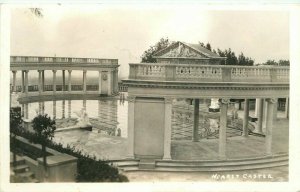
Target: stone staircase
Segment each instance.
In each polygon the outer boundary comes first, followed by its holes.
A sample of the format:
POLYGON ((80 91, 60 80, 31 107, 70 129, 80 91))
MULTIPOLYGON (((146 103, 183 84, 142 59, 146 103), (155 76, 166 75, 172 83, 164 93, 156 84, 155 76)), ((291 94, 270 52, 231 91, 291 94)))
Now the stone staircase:
POLYGON ((30 169, 28 165, 26 163, 25 159, 17 155, 16 161, 16 165, 14 167, 13 164, 13 155, 11 152, 10 157, 10 175, 11 177, 10 182, 13 183, 37 183, 40 181, 36 179, 34 173, 30 171, 30 169))
POLYGON ((231 171, 250 170, 268 168, 275 167, 288 166, 288 154, 276 154, 278 155, 253 158, 238 159, 218 160, 155 160, 154 165, 151 163, 137 160, 125 162, 125 161, 117 165, 121 170, 125 172, 138 171, 146 171, 169 172, 208 172, 227 171, 231 171))

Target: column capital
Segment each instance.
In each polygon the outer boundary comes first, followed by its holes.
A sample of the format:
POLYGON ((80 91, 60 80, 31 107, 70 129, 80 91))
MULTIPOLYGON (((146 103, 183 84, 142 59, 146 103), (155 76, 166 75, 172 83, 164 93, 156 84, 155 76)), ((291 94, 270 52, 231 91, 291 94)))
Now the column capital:
POLYGON ((173 98, 169 97, 165 97, 164 100, 165 98, 165 104, 172 104, 173 98))
POLYGON ((52 70, 53 73, 56 73, 58 71, 56 70, 52 70))
POLYGON ((269 103, 272 103, 273 104, 277 102, 277 98, 268 98, 265 100, 269 103))
POLYGON ((130 102, 135 102, 136 96, 129 95, 131 96, 127 96, 127 101, 130 102))
POLYGON ((73 72, 71 71, 73 70, 68 70, 69 73, 73 72))
POLYGON ((25 73, 28 73, 30 71, 28 70, 24 70, 25 73))
POLYGON ((15 70, 13 70, 12 73, 17 73, 17 71, 15 70))
POLYGON ((40 73, 44 71, 42 70, 36 70, 40 73))
POLYGON ((83 73, 86 73, 87 71, 88 70, 83 70, 83 73))
POLYGON ((221 104, 229 104, 230 100, 229 98, 222 98, 221 100, 221 104))

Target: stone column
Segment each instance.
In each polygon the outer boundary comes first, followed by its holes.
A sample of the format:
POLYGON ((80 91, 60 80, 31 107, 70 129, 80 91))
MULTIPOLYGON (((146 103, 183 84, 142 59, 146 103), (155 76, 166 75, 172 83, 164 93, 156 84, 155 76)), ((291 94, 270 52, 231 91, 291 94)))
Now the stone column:
POLYGON ((21 72, 22 76, 22 80, 21 78, 22 84, 22 93, 26 92, 25 91, 25 71, 22 70, 21 72))
POLYGON ((243 134, 241 134, 245 137, 249 136, 248 135, 248 126, 249 110, 249 99, 245 99, 244 106, 244 111, 243 126, 243 134))
POLYGON ((53 100, 53 119, 56 119, 56 100, 53 100))
POLYGON ((165 123, 164 130, 164 152, 163 159, 166 160, 170 160, 171 158, 171 130, 172 112, 172 98, 165 98, 165 112, 164 117, 165 115, 164 125, 165 123))
POLYGON ((16 75, 17 71, 12 71, 13 75, 13 83, 12 87, 13 85, 12 90, 14 92, 16 92, 16 75))
POLYGON ((265 139, 266 143, 266 153, 267 155, 271 155, 272 153, 272 132, 273 126, 274 114, 273 116, 274 110, 274 104, 276 103, 276 99, 274 98, 269 98, 271 99, 266 99, 268 103, 267 113, 266 130, 266 135, 265 139))
POLYGON ((38 70, 38 86, 39 94, 41 94, 42 90, 42 70, 38 70))
POLYGON ((98 85, 99 83, 98 90, 99 94, 101 94, 101 93, 102 85, 101 87, 102 83, 102 76, 101 75, 102 71, 99 71, 99 80, 98 85))
POLYGON ((65 116, 65 100, 62 100, 62 117, 64 120, 65 116))
POLYGON ((134 155, 134 119, 135 113, 134 115, 135 103, 135 96, 131 96, 129 94, 127 98, 128 102, 128 158, 132 158, 136 157, 134 155))
POLYGON ((29 118, 28 105, 28 103, 25 103, 25 111, 24 118, 27 119, 29 118))
POLYGON ((199 99, 194 99, 194 117, 193 132, 193 142, 198 142, 199 140, 198 132, 199 124, 199 99))
POLYGON ((62 90, 64 93, 65 89, 65 70, 62 70, 62 90))
POLYGON ((86 75, 87 71, 85 70, 83 70, 83 91, 86 92, 86 75))
POLYGON ((259 100, 261 99, 257 98, 256 97, 255 111, 255 117, 259 118, 258 117, 258 115, 259 111, 258 113, 259 109, 259 100))
POLYGON ((26 70, 25 71, 25 93, 28 94, 28 82, 29 84, 28 79, 28 72, 30 71, 26 70))
POLYGON ((257 131, 259 133, 263 133, 262 128, 263 124, 262 126, 263 122, 263 114, 264 110, 263 106, 264 102, 264 99, 259 99, 258 103, 257 118, 258 118, 257 131))
POLYGON ((289 97, 286 98, 285 109, 285 118, 289 119, 289 97))
POLYGON ((72 90, 71 85, 72 87, 71 82, 71 76, 72 70, 68 70, 68 92, 71 92, 71 88, 72 90))
POLYGON ((108 95, 112 95, 111 84, 111 71, 108 71, 107 76, 107 83, 108 87, 107 85, 108 89, 108 95))
POLYGON ((273 113, 274 117, 274 121, 278 120, 277 119, 278 105, 278 98, 275 98, 275 101, 273 109, 275 111, 273 113))
POLYGON ((86 112, 86 99, 84 99, 83 102, 83 108, 86 112))
POLYGON ((228 99, 222 99, 221 104, 220 124, 219 133, 219 159, 226 159, 226 138, 227 120, 227 112, 228 104, 230 100, 228 99))
POLYGON ((56 70, 52 70, 53 74, 53 94, 56 94, 56 70))
POLYGON ((262 125, 263 129, 266 129, 267 115, 268 105, 268 101, 267 103, 266 98, 263 103, 264 112, 262 113, 264 114, 263 117, 263 127, 262 125))
POLYGON ((68 100, 68 117, 70 120, 71 116, 71 100, 68 100))
POLYGON ((118 71, 116 68, 115 73, 115 77, 114 75, 115 79, 115 83, 114 88, 115 86, 115 92, 118 93, 119 92, 118 83, 118 71))
POLYGON ((44 72, 46 71, 42 70, 42 89, 41 89, 43 93, 45 90, 45 86, 44 88, 45 84, 45 77, 44 72))

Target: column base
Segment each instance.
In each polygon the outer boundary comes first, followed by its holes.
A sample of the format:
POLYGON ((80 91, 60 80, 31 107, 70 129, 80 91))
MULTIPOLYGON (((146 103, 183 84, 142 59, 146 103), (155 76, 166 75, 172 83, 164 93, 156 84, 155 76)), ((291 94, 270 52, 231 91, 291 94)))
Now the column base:
POLYGON ((161 159, 166 160, 172 160, 171 156, 165 156, 161 159))
POLYGON ((209 108, 209 112, 220 112, 220 108, 209 108))

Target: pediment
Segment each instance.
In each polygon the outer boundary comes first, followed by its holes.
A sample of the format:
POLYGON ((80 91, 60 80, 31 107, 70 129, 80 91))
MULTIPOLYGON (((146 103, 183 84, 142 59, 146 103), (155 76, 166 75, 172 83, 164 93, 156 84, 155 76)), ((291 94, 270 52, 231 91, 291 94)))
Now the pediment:
POLYGON ((161 51, 154 55, 157 57, 166 58, 187 58, 207 58, 207 56, 184 44, 180 42, 178 42, 170 46, 162 51, 161 51))

